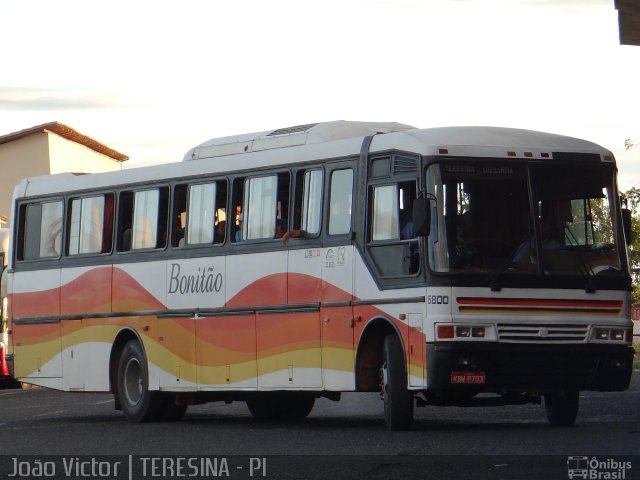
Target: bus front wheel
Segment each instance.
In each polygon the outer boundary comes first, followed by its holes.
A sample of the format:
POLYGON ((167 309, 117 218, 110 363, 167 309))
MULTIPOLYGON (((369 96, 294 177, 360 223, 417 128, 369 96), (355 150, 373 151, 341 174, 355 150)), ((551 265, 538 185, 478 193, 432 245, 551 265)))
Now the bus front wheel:
POLYGON ((579 405, 579 392, 574 390, 569 391, 551 392, 544 394, 544 402, 547 418, 550 424, 554 426, 572 426, 575 422, 577 416, 579 405))
POLYGON ((407 375, 405 365, 403 348, 400 339, 396 334, 385 336, 383 347, 383 364, 381 370, 381 384, 384 407, 385 423, 388 430, 410 430, 413 420, 413 411, 414 405, 413 393, 407 389, 407 375))
POLYGON ((148 365, 140 343, 136 340, 130 340, 125 346, 121 354, 118 364, 118 399, 122 410, 128 420, 132 422, 144 422, 158 420, 163 414, 166 403, 166 398, 162 397, 159 392, 153 392, 148 390, 148 365))

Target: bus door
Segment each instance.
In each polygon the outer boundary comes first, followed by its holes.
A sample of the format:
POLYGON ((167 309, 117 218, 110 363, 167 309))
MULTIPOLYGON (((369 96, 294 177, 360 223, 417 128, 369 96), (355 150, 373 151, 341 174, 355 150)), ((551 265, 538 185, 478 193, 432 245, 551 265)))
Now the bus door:
POLYGON ((351 390, 355 388, 354 362, 354 321, 352 304, 354 287, 353 276, 355 248, 352 244, 352 221, 351 216, 353 201, 353 190, 354 172, 349 163, 339 163, 331 166, 327 172, 328 196, 325 200, 326 221, 325 246, 321 251, 320 260, 322 275, 321 314, 322 336, 322 358, 324 389, 329 390, 351 390))

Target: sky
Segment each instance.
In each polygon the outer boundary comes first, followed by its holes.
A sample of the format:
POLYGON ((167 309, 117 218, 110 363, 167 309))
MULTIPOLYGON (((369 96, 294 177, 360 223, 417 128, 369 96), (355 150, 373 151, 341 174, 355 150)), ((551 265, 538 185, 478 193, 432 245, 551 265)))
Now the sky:
POLYGON ((640 185, 640 147, 624 150, 627 137, 640 143, 640 46, 620 46, 614 0, 184 0, 155 0, 19 0, 0 4, 0 136, 54 120, 65 124, 129 156, 128 167, 182 160, 185 151, 211 138, 331 120, 394 121, 422 128, 458 125, 487 125, 541 130, 591 140, 613 151, 618 162, 620 190, 640 185))

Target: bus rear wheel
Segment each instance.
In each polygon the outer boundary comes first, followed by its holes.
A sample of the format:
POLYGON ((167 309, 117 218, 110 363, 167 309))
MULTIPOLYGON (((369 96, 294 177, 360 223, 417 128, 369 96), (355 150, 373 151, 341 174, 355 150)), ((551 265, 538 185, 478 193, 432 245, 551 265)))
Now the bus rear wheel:
POLYGON ((255 397, 247 399, 246 403, 249 410, 253 417, 258 420, 270 420, 275 419, 280 420, 291 421, 302 420, 307 417, 313 408, 315 401, 315 396, 310 394, 289 392, 267 392, 257 394, 255 397))
POLYGON ((411 428, 413 421, 413 412, 414 404, 413 393, 407 389, 407 378, 402 343, 397 335, 393 334, 385 337, 383 348, 383 364, 381 370, 381 385, 384 408, 385 424, 388 430, 407 430, 411 428))
POLYGON ((569 390, 571 391, 551 392, 544 394, 544 402, 547 418, 550 424, 554 426, 570 426, 574 425, 577 416, 579 405, 579 392, 576 390, 569 390))
POLYGON ((118 364, 118 374, 117 378, 118 384, 118 398, 121 408, 127 419, 132 422, 146 422, 160 419, 164 413, 168 398, 161 396, 160 392, 153 392, 148 390, 148 367, 145 355, 140 344, 137 340, 130 340, 123 349, 118 364))

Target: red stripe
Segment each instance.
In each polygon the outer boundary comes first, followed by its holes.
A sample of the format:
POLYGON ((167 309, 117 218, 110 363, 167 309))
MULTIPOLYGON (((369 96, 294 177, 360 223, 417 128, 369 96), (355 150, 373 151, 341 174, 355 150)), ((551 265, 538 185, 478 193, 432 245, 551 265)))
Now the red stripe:
POLYGON ((481 297, 459 297, 455 300, 461 305, 482 305, 505 306, 520 306, 565 307, 584 307, 607 308, 621 308, 624 302, 620 300, 576 300, 554 299, 542 299, 510 298, 504 299, 481 297))

